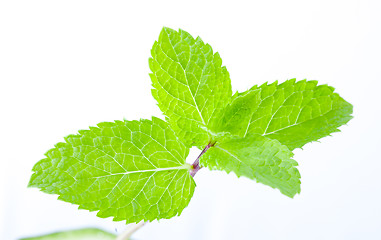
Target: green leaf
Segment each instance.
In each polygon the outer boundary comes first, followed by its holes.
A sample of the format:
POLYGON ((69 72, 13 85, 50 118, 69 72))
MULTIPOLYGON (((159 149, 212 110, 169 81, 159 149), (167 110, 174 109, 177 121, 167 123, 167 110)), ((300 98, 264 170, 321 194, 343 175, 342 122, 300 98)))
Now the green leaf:
POLYGON ((207 167, 212 170, 223 170, 228 173, 232 171, 239 177, 244 176, 264 184, 278 189, 287 196, 291 197, 300 192, 300 174, 296 167, 299 164, 291 158, 293 154, 287 147, 281 144, 276 140, 269 139, 260 135, 254 134, 244 138, 234 136, 222 142, 217 142, 215 146, 209 149, 200 159, 200 164, 207 167))
POLYGON ((222 67, 222 61, 218 53, 214 53, 210 45, 206 44, 198 37, 195 39, 188 33, 182 30, 176 31, 169 28, 163 28, 158 39, 154 44, 151 51, 152 58, 149 59, 150 68, 152 72, 150 75, 154 89, 152 89, 152 94, 157 101, 160 108, 167 118, 172 127, 179 137, 189 146, 205 146, 211 137, 207 130, 213 129, 216 122, 221 115, 222 110, 230 100, 232 94, 229 74, 226 67, 222 67))
POLYGON ((99 229, 93 228, 84 228, 86 229, 81 229, 66 231, 58 232, 36 237, 25 238, 19 239, 22 240, 114 240, 118 237, 117 236, 108 232, 99 229))
POLYGON ((116 221, 126 220, 127 223, 143 221, 151 221, 155 219, 170 218, 181 213, 188 204, 194 192, 195 184, 189 173, 190 165, 184 162, 190 150, 182 144, 177 138, 166 122, 157 118, 151 120, 106 122, 98 124, 98 127, 90 127, 90 130, 81 130, 78 135, 70 135, 65 138, 66 142, 58 144, 46 153, 46 158, 38 162, 33 169, 34 173, 31 178, 29 186, 40 188, 43 192, 60 195, 58 199, 79 205, 80 208, 98 212, 99 217, 112 217, 116 221))
POLYGON ((255 89, 241 93, 237 93, 232 97, 231 104, 227 105, 217 126, 216 127, 215 132, 228 132, 234 135, 243 136, 245 135, 248 126, 250 122, 252 116, 254 112, 258 107, 260 102, 261 93, 260 89, 255 89))
POLYGON ((325 85, 318 86, 316 81, 307 81, 305 80, 296 82, 294 78, 278 85, 277 81, 271 84, 266 83, 260 86, 254 86, 252 89, 240 94, 242 98, 239 103, 235 104, 240 98, 236 98, 231 105, 227 107, 228 111, 233 112, 239 108, 248 107, 245 105, 252 105, 252 108, 241 114, 246 116, 241 119, 247 119, 246 113, 252 117, 248 124, 246 120, 241 122, 233 121, 236 126, 234 131, 229 128, 225 129, 235 135, 244 136, 254 134, 260 134, 269 138, 276 139, 286 146, 291 150, 299 148, 308 143, 329 135, 334 132, 339 132, 338 128, 348 122, 352 117, 352 105, 339 96, 332 87, 325 85), (260 90, 260 98, 255 98, 251 97, 253 90, 255 95, 260 90), (232 110, 228 108, 232 106, 236 107, 232 110), (247 130, 242 131, 243 127, 247 130), (253 110, 252 114, 249 110, 253 110))

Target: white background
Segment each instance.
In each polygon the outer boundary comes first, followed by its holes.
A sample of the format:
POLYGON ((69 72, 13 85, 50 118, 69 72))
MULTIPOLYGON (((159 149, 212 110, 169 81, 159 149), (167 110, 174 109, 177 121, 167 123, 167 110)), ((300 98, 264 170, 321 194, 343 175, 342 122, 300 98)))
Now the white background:
MULTIPOLYGON (((196 176, 197 187, 193 198, 181 216, 148 224, 135 235, 135 239, 206 239, 291 239, 296 240, 313 239, 381 239, 381 139, 381 97, 381 0, 311 1, 302 0, 256 1, 126 1, 103 1, 1 0, 0 5, 0 90, 1 229, 0 238, 5 240, 55 231, 90 226, 96 226, 112 232, 123 231, 125 225, 96 217, 94 212, 78 210, 76 206, 56 200, 57 196, 48 195, 26 187, 34 164, 43 157, 43 153, 67 135, 101 122, 125 118, 129 120, 162 116, 151 95, 148 62, 151 47, 163 26, 183 29, 211 44, 214 50, 219 52, 231 75, 233 90, 243 91, 255 84, 292 78, 303 79, 315 79, 334 86, 343 97, 354 105, 354 119, 341 128, 342 132, 308 145, 302 150, 295 150, 295 158, 300 164, 299 169, 302 175, 302 192, 292 200, 282 195, 278 191, 244 178, 238 179, 233 175, 203 169, 196 176)), ((188 161, 192 163, 198 151, 192 153, 188 161)))

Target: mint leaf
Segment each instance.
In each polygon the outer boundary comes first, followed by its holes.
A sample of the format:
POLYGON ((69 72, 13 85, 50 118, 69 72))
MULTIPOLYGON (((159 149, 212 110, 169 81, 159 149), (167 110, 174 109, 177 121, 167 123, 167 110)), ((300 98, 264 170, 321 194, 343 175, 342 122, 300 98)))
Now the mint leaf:
POLYGON ((261 93, 261 89, 256 89, 241 93, 237 93, 233 96, 230 104, 226 106, 224 111, 220 120, 216 126, 215 132, 228 132, 234 135, 244 136, 251 119, 254 112, 258 108, 260 101, 261 93))
POLYGON ((165 218, 170 218, 181 213, 188 204, 194 192, 195 184, 189 173, 190 165, 184 162, 190 151, 177 138, 166 122, 157 118, 151 120, 103 122, 96 127, 90 127, 90 130, 81 130, 78 135, 70 135, 65 138, 66 142, 58 144, 46 153, 46 158, 38 162, 33 169, 34 173, 28 186, 40 188, 43 192, 60 195, 58 199, 79 205, 80 208, 98 212, 99 217, 112 217, 116 221, 124 220, 128 223, 165 218))
POLYGON ((239 95, 232 104, 228 106, 226 112, 232 112, 237 111, 241 108, 246 108, 245 112, 239 112, 234 114, 239 115, 245 115, 241 119, 246 119, 248 115, 251 115, 251 119, 248 124, 247 121, 234 121, 235 127, 233 130, 227 127, 225 129, 233 134, 241 136, 248 136, 252 134, 260 134, 269 138, 276 139, 286 146, 291 150, 296 148, 300 148, 307 143, 314 141, 339 131, 337 128, 347 123, 352 117, 352 105, 339 96, 332 87, 325 85, 317 85, 317 81, 307 81, 305 80, 296 82, 294 78, 278 85, 277 81, 271 84, 266 83, 260 86, 255 86, 251 89, 239 95), (253 98, 252 95, 256 95, 260 90, 260 98, 253 98), (246 105, 252 105, 251 109, 246 105), (246 129, 243 133, 242 128, 246 129))
POLYGON ((299 164, 291 158, 293 154, 287 147, 281 144, 276 140, 269 139, 257 134, 253 134, 244 138, 234 136, 222 142, 217 142, 215 146, 209 149, 200 159, 200 164, 207 167, 212 170, 223 170, 228 173, 232 171, 239 177, 244 176, 252 179, 256 179, 256 181, 280 190, 284 195, 291 197, 300 192, 300 174, 296 167, 299 164))
POLYGON ((148 61, 152 72, 150 75, 154 89, 152 89, 152 94, 157 101, 160 108, 166 116, 173 129, 184 142, 189 146, 204 146, 208 143, 210 136, 208 130, 213 129, 216 122, 221 115, 221 111, 229 101, 232 94, 229 74, 226 67, 222 67, 222 61, 218 53, 214 53, 210 45, 206 44, 198 37, 195 39, 188 33, 182 30, 176 31, 169 28, 163 28, 158 39, 154 44, 151 51, 152 58, 148 61))
POLYGON ((41 236, 19 239, 22 240, 91 240, 114 240, 118 237, 117 236, 108 232, 104 231, 100 229, 92 228, 84 228, 86 229, 81 229, 65 231, 53 233, 41 236))

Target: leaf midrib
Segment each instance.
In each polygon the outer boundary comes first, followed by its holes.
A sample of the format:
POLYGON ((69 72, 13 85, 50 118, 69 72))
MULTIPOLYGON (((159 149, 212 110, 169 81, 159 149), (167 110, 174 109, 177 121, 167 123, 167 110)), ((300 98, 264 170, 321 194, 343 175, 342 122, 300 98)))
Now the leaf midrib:
POLYGON ((190 169, 190 165, 187 163, 183 164, 185 165, 174 167, 161 168, 151 169, 137 170, 124 172, 122 173, 113 173, 105 175, 95 177, 83 178, 79 178, 76 180, 81 179, 96 179, 100 178, 113 176, 120 175, 125 175, 139 173, 152 172, 169 171, 186 169, 190 169))
MULTIPOLYGON (((204 126, 206 126, 205 120, 204 119, 198 107, 197 103, 195 99, 195 96, 193 96, 192 92, 189 86, 189 82, 187 77, 186 72, 182 65, 180 64, 179 64, 184 73, 184 76, 187 82, 187 87, 193 100, 194 104, 195 107, 198 112, 199 115, 204 126)), ((176 58, 178 53, 176 51, 172 42, 167 32, 167 36, 173 51, 176 53, 176 58)), ((198 84, 198 88, 201 83, 199 80, 198 84)), ((167 54, 166 55, 164 51, 163 52, 168 58, 170 58, 167 54)), ((187 66, 190 60, 189 58, 188 61, 187 66)), ((179 62, 178 58, 177 61, 178 62, 179 62)))
MULTIPOLYGON (((271 132, 266 132, 272 121, 275 115, 288 99, 296 93, 298 92, 302 92, 306 91, 305 89, 303 90, 294 92, 287 97, 285 99, 282 103, 272 115, 269 121, 263 134, 260 135, 264 136, 271 135, 283 130, 294 127, 295 126, 300 125, 309 121, 322 117, 335 110, 337 110, 340 108, 333 108, 333 106, 332 105, 330 110, 315 117, 308 119, 304 121, 298 122, 300 114, 304 109, 312 100, 316 99, 318 98, 313 97, 301 108, 299 113, 295 121, 295 123, 285 127, 278 129, 275 130, 271 132)), ((245 132, 244 136, 246 136, 250 127, 252 123, 252 118, 249 122, 245 132)), ((260 101, 259 106, 266 99, 270 97, 271 96, 266 97, 260 101)), ((327 96, 332 96, 332 94, 331 94, 327 96)), ((254 112, 252 116, 256 113, 254 112)))

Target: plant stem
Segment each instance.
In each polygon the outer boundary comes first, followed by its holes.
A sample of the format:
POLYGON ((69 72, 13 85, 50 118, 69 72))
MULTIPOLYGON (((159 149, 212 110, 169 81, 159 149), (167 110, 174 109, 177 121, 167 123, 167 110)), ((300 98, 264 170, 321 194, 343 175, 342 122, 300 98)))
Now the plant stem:
POLYGON ((126 230, 127 231, 125 231, 121 234, 118 236, 116 240, 128 240, 132 235, 134 233, 143 226, 146 224, 144 223, 146 222, 142 221, 140 223, 128 226, 126 230))
POLYGON ((197 172, 202 168, 199 164, 199 160, 202 155, 211 147, 215 145, 211 143, 210 143, 206 146, 205 147, 197 158, 192 165, 192 169, 190 170, 190 174, 193 178, 197 172))
MULTIPOLYGON (((134 233, 143 226, 145 225, 145 222, 143 221, 139 223, 134 225, 130 225, 125 232, 124 232, 118 236, 116 240, 128 240, 132 235, 134 233)), ((190 170, 190 174, 193 178, 197 172, 202 168, 199 164, 199 161, 201 157, 209 148, 214 146, 215 143, 213 143, 209 142, 209 144, 205 146, 205 147, 196 159, 192 165, 192 169, 190 170)))

